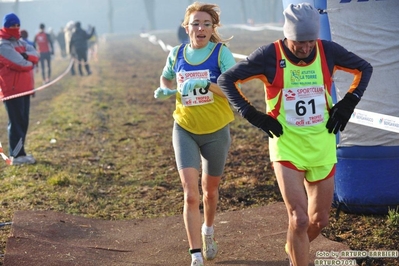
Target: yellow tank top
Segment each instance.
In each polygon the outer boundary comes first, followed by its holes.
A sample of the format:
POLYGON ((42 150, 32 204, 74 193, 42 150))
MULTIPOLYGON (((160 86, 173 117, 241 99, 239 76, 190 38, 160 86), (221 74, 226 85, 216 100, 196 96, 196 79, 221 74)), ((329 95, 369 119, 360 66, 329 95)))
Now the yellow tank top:
MULTIPOLYGON (((196 134, 207 134, 215 132, 221 129, 234 120, 234 115, 230 107, 228 100, 203 88, 196 89, 183 98, 178 92, 176 96, 176 108, 173 114, 174 119, 181 127, 190 132, 196 134)), ((177 83, 179 84, 186 79, 199 77, 208 79, 215 83, 221 72, 219 65, 219 61, 221 48, 221 44, 216 44, 207 58, 202 62, 198 64, 192 64, 186 60, 184 53, 184 45, 179 49, 176 58, 175 66, 177 83)))
POLYGON ((283 126, 283 135, 278 138, 269 139, 270 157, 271 161, 289 161, 304 166, 313 167, 328 164, 336 163, 336 150, 335 135, 329 133, 325 126, 329 117, 328 111, 330 106, 332 106, 332 99, 330 93, 328 92, 325 80, 330 80, 330 76, 322 71, 322 59, 319 48, 320 42, 315 43, 316 57, 312 63, 305 65, 295 65, 287 58, 282 47, 282 42, 278 42, 279 53, 275 53, 282 58, 277 58, 279 63, 278 67, 283 71, 281 76, 276 75, 276 78, 282 78, 282 86, 279 92, 272 98, 266 100, 268 111, 277 114, 277 119, 283 126))

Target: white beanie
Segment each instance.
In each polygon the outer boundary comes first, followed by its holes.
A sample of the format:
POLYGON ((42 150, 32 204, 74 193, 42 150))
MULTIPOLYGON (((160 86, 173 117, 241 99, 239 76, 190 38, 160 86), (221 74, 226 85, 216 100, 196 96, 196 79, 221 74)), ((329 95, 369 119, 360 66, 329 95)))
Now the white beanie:
POLYGON ((283 32, 285 37, 290 40, 297 41, 304 41, 315 40, 318 38, 320 25, 319 18, 319 13, 313 6, 308 3, 301 3, 296 5, 291 4, 285 9, 283 13, 285 18, 285 22, 283 28, 283 32))

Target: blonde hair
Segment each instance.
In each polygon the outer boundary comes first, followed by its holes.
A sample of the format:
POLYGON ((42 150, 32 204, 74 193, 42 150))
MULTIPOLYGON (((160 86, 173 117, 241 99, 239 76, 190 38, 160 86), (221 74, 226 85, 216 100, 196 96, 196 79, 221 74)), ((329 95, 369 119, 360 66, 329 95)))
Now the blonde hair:
POLYGON ((220 34, 219 34, 217 29, 221 26, 220 21, 220 9, 218 5, 214 4, 209 4, 198 2, 194 2, 194 3, 188 6, 185 13, 184 19, 181 25, 182 27, 186 27, 187 26, 189 22, 190 16, 193 12, 198 12, 196 11, 204 12, 208 13, 211 17, 214 31, 210 39, 211 42, 218 43, 220 42, 226 44, 233 38, 233 36, 225 40, 221 38, 220 34))

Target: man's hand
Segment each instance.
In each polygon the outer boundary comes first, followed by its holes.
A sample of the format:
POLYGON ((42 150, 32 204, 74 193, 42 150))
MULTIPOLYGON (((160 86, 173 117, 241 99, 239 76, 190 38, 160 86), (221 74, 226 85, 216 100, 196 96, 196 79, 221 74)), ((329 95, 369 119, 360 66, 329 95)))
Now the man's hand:
POLYGON ((185 80, 181 85, 178 90, 181 95, 186 95, 190 92, 197 88, 204 88, 209 89, 210 83, 210 81, 206 79, 187 79, 189 80, 185 80))
POLYGON ((154 98, 163 100, 168 98, 177 93, 177 90, 172 90, 168 88, 164 88, 158 87, 154 92, 154 98))
POLYGON ((331 109, 329 113, 330 116, 327 122, 326 127, 329 133, 337 134, 339 131, 343 131, 345 129, 346 125, 350 118, 356 106, 360 100, 357 96, 351 93, 347 93, 344 98, 334 105, 331 109))
POLYGON ((246 112, 244 118, 245 118, 253 125, 261 129, 262 130, 267 133, 270 138, 273 138, 273 136, 279 137, 283 134, 283 130, 282 126, 277 120, 270 116, 257 110, 251 105, 247 111, 246 112))

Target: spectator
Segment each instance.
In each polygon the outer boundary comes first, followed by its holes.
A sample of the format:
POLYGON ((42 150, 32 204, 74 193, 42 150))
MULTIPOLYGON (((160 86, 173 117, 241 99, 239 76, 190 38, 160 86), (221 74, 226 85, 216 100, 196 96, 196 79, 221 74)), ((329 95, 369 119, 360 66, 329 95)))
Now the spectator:
POLYGON ((35 47, 35 46, 34 42, 29 40, 28 37, 28 32, 25 30, 21 30, 20 33, 22 40, 23 40, 29 44, 30 45, 34 47, 35 47))
POLYGON ((54 32, 54 31, 50 26, 47 31, 47 33, 50 37, 51 41, 54 43, 56 41, 56 37, 57 37, 55 33, 54 32))
POLYGON ((40 64, 43 82, 45 84, 49 82, 51 77, 51 57, 54 53, 53 43, 50 34, 46 33, 45 30, 45 26, 42 22, 39 27, 40 29, 39 33, 37 33, 34 39, 35 46, 38 51, 40 54, 40 64), (46 65, 44 64, 47 64, 47 74, 46 71, 46 65))
MULTIPOLYGON (((28 37, 28 32, 25 30, 20 30, 21 39, 28 43, 30 45, 34 47, 35 49, 35 46, 34 42, 29 40, 28 37)), ((37 62, 34 66, 34 69, 35 67, 37 71, 37 62)), ((34 80, 34 74, 32 70, 32 77, 34 80)), ((35 94, 32 94, 32 98, 34 95, 35 94)))
MULTIPOLYGON (((92 59, 95 61, 99 60, 98 59, 97 55, 98 47, 98 37, 96 32, 94 29, 94 34, 92 35, 88 41, 88 60, 92 59)), ((90 34, 92 32, 93 26, 89 25, 88 28, 87 33, 89 33, 90 34)))
POLYGON ((82 76, 84 75, 83 73, 82 66, 83 64, 86 70, 88 76, 91 74, 90 67, 87 60, 88 46, 88 40, 92 37, 95 32, 95 27, 92 27, 92 32, 88 33, 84 30, 81 27, 81 23, 76 21, 75 26, 75 30, 72 35, 70 43, 70 50, 74 49, 74 53, 76 54, 76 58, 78 62, 78 70, 80 75, 82 76))
POLYGON ((66 54, 70 56, 73 61, 71 67, 71 75, 75 75, 75 66, 74 68, 75 62, 75 56, 76 58, 75 52, 70 50, 70 43, 72 35, 75 30, 75 22, 73 21, 69 21, 66 25, 64 29, 65 42, 66 54))
POLYGON ((178 31, 178 38, 180 43, 185 44, 189 43, 189 37, 186 31, 186 29, 183 25, 184 20, 182 20, 182 24, 180 26, 179 24, 178 31))
POLYGON ((9 149, 12 165, 29 164, 34 164, 36 161, 33 156, 26 153, 25 148, 25 142, 29 124, 30 98, 34 88, 33 75, 33 68, 39 59, 39 55, 34 47, 20 40, 20 19, 13 13, 9 13, 4 16, 3 21, 3 26, 0 32, 0 98, 3 102, 8 115, 8 127, 9 149))
POLYGON ((56 37, 56 39, 59 45, 61 53, 62 58, 65 58, 67 54, 66 53, 66 45, 64 29, 61 27, 59 32, 58 33, 56 37))

